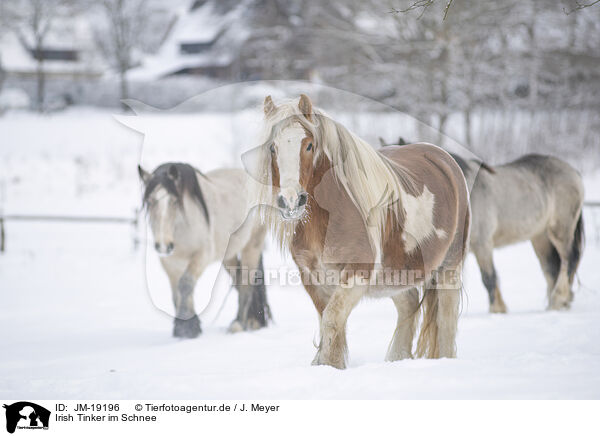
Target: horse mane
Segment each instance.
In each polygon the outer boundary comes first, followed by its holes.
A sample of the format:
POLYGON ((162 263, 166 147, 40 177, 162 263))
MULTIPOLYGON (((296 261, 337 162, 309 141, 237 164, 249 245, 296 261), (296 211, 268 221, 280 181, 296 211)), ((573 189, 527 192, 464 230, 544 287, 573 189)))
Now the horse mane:
MULTIPOLYGON (((297 122, 311 132, 315 140, 315 165, 323 156, 330 160, 335 179, 343 186, 367 225, 375 230, 373 241, 378 246, 390 212, 394 214, 397 223, 404 219, 403 200, 406 194, 417 196, 418 192, 414 178, 406 168, 377 152, 371 145, 325 114, 322 110, 314 108, 310 120, 301 112, 297 99, 279 104, 274 111, 265 118, 263 133, 264 145, 269 144, 280 130, 297 122)), ((263 204, 274 204, 268 200, 273 194, 270 181, 271 173, 270 159, 267 155, 268 146, 263 147, 262 170, 269 180, 263 184, 263 204)), ((281 220, 270 220, 272 225, 281 231, 281 220)), ((278 236, 290 235, 290 229, 286 229, 278 236)))
POLYGON ((528 166, 534 168, 538 168, 543 167, 546 162, 552 157, 550 156, 537 153, 532 153, 521 156, 517 159, 513 161, 508 163, 508 165, 517 165, 528 166))
POLYGON ((496 173, 496 171, 493 167, 482 161, 481 161, 477 163, 479 163, 481 167, 482 168, 489 172, 489 173, 494 174, 496 173))
POLYGON ((465 174, 470 170, 470 168, 468 162, 460 156, 454 153, 449 153, 459 166, 464 175, 465 174))
POLYGON ((183 208, 183 197, 186 192, 199 204, 208 223, 209 223, 209 217, 208 210, 204 196, 196 176, 197 173, 205 177, 203 173, 186 163, 168 162, 157 167, 146 184, 143 199, 144 206, 148 208, 148 202, 153 191, 159 186, 163 187, 170 195, 174 196, 179 207, 183 208))
POLYGON ((407 192, 415 197, 418 193, 413 177, 407 169, 379 153, 368 143, 356 135, 341 124, 315 109, 315 138, 324 153, 331 162, 334 176, 345 189, 365 221, 382 229, 386 224, 388 208, 392 211, 397 219, 403 219, 402 199, 407 192))
POLYGON ((496 173, 495 169, 487 164, 485 162, 473 159, 466 160, 460 156, 454 153, 449 153, 459 166, 465 176, 467 176, 467 173, 471 171, 469 164, 470 161, 477 163, 481 168, 492 174, 496 173))

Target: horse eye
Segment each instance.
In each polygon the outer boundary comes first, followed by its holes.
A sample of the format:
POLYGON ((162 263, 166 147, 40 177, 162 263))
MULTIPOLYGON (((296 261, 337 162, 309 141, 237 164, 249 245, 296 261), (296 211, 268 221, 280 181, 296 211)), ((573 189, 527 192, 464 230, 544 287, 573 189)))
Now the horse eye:
POLYGON ((274 144, 271 144, 270 147, 270 152, 274 154, 275 152, 275 148, 274 144))
POLYGON ((311 150, 313 146, 312 142, 310 143, 309 143, 306 150, 309 151, 311 150))

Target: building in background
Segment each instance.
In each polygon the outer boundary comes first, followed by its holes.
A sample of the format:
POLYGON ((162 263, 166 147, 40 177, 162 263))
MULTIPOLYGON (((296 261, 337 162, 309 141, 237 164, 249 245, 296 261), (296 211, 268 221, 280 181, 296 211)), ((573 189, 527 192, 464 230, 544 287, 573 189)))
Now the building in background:
MULTIPOLYGON (((255 25, 254 18, 258 5, 252 1, 240 2, 201 0, 189 2, 189 7, 179 11, 163 43, 156 53, 145 57, 138 68, 131 72, 131 77, 135 80, 155 80, 172 76, 197 76, 226 82, 281 78, 268 73, 269 66, 264 64, 264 59, 260 59, 261 54, 266 58, 268 53, 254 51, 257 39, 274 42, 273 48, 278 45, 277 37, 255 25)), ((308 79, 310 74, 309 68, 287 71, 286 79, 308 79)))

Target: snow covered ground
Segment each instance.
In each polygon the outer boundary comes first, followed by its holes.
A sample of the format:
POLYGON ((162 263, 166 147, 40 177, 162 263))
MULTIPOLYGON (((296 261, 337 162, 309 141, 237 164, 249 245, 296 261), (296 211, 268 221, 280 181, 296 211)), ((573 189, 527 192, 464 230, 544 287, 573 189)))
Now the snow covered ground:
MULTIPOLYGON (((229 335, 225 331, 237 308, 232 294, 219 318, 204 320, 202 336, 195 340, 177 340, 171 337, 170 292, 153 254, 133 249, 133 229, 128 225, 6 222, 6 253, 0 255, 0 397, 27 399, 239 398, 322 399, 485 398, 600 398, 600 210, 585 212, 587 242, 572 310, 559 313, 545 311, 545 283, 530 245, 522 244, 496 251, 496 261, 504 297, 510 311, 508 315, 487 314, 487 297, 472 255, 466 266, 466 293, 459 325, 458 360, 414 360, 391 363, 382 361, 395 326, 395 310, 390 300, 364 300, 350 317, 348 329, 350 364, 346 371, 310 366, 317 337, 317 315, 308 297, 300 287, 270 286, 267 292, 276 323, 262 331, 229 335)), ((131 216, 139 203, 140 188, 135 170, 144 137, 118 123, 110 113, 79 109, 47 117, 13 112, 0 119, 0 211, 6 213, 39 213, 131 216)), ((236 153, 251 146, 245 126, 258 122, 252 113, 234 115, 218 114, 164 116, 156 115, 127 121, 146 133, 142 163, 150 168, 164 160, 186 160, 204 170, 236 164, 236 153)), ((586 176, 587 199, 600 200, 600 174, 586 176)), ((265 255, 266 268, 292 265, 270 245, 265 255)), ((195 289, 201 305, 217 269, 213 266, 195 289)), ((395 137, 398 123, 383 129, 395 137)))

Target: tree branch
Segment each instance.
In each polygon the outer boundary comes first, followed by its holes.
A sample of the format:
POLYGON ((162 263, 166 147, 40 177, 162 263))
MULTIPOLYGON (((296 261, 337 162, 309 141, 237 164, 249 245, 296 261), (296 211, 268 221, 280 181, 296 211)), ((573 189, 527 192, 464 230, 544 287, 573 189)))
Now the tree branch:
MULTIPOLYGON (((392 8, 389 12, 394 14, 403 13, 407 13, 414 10, 421 9, 421 13, 419 14, 418 19, 422 17, 426 10, 436 2, 436 0, 415 0, 410 6, 404 9, 398 9, 392 8)), ((443 20, 445 20, 447 17, 449 9, 453 2, 453 0, 446 0, 446 4, 444 8, 443 20)), ((599 2, 600 0, 597 0, 593 3, 599 2)))
POLYGON ((575 7, 569 10, 565 8, 563 8, 564 14, 568 15, 579 10, 587 8, 595 5, 596 4, 600 3, 600 0, 596 0, 589 3, 581 3, 578 1, 575 2, 575 7))

